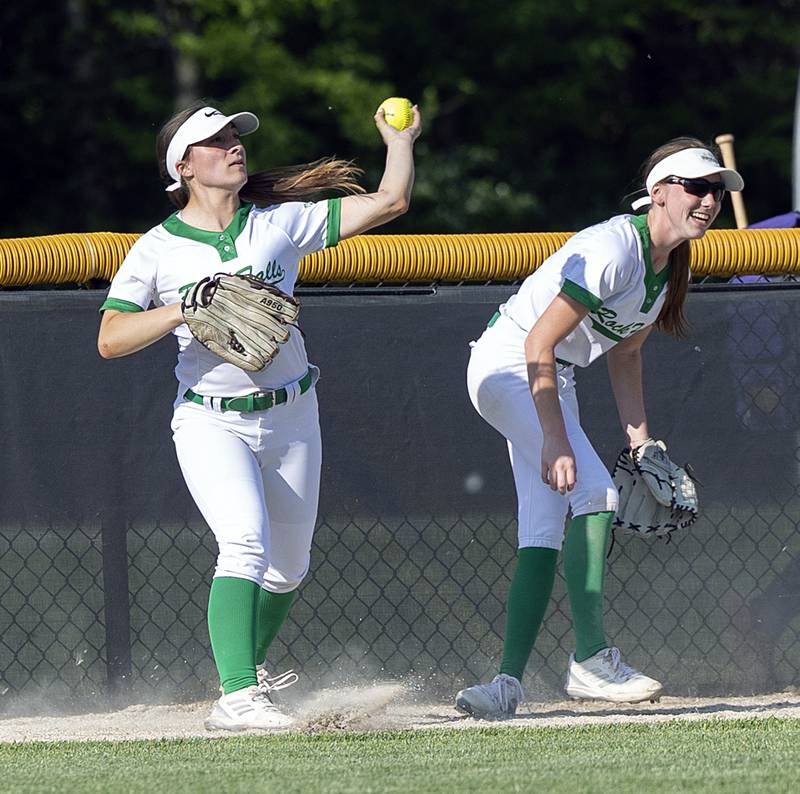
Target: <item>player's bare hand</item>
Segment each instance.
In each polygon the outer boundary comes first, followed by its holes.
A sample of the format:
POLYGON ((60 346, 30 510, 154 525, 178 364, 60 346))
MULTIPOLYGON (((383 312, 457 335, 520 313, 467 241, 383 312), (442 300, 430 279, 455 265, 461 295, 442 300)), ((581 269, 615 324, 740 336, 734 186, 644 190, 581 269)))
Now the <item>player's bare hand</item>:
POLYGON ((545 440, 542 452, 541 469, 541 476, 544 483, 549 485, 551 489, 563 494, 573 490, 576 481, 577 469, 573 451, 568 441, 564 440, 552 441, 545 440))
POLYGON ((422 129, 421 115, 418 105, 412 105, 413 120, 410 126, 402 130, 397 130, 386 122, 385 117, 384 110, 380 107, 374 117, 375 122, 378 129, 384 142, 387 146, 392 142, 398 140, 406 140, 412 144, 419 136, 422 129))

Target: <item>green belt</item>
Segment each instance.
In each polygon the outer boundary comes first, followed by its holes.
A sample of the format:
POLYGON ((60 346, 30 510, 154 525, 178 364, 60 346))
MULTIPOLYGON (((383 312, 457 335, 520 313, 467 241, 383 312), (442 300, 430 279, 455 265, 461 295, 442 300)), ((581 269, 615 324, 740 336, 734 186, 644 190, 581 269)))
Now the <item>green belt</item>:
MULTIPOLYGON (((226 411, 252 412, 266 410, 278 405, 286 403, 288 399, 287 389, 282 388, 272 391, 259 392, 240 397, 226 398, 213 398, 221 400, 221 410, 226 411)), ((300 394, 306 393, 314 382, 313 371, 310 367, 306 374, 297 382, 300 390, 300 394)), ((184 393, 184 399, 204 406, 204 397, 189 389, 184 393)))
MULTIPOLYGON (((497 321, 501 317, 501 313, 497 310, 490 319, 487 325, 487 328, 491 328, 497 321)), ((557 363, 564 367, 569 367, 574 366, 572 363, 558 358, 555 359, 557 363)))

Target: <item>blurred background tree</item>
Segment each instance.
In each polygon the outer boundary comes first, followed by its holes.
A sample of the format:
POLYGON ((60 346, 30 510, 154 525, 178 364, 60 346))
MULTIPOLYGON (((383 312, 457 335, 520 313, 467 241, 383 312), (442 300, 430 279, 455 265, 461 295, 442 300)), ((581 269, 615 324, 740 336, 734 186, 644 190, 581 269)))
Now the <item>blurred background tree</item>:
MULTIPOLYGON (((379 102, 389 95, 406 95, 421 105, 425 128, 417 147, 417 184, 411 213, 387 229, 393 233, 574 230, 629 207, 625 196, 638 187, 637 170, 650 151, 670 137, 686 133, 710 140, 722 131, 735 133, 738 164, 747 182, 745 197, 751 221, 790 210, 792 133, 800 35, 800 0, 699 4, 685 0, 502 0, 433 0, 397 3, 352 0, 63 0, 29 9, 17 0, 0 8, 0 60, 4 113, 0 119, 0 134, 5 142, 3 237, 95 230, 144 231, 171 212, 154 165, 154 134, 173 111, 197 97, 209 97, 228 110, 251 109, 261 117, 261 130, 246 142, 251 169, 307 161, 329 154, 355 159, 365 170, 364 185, 375 188, 385 154, 371 117, 379 102)), ((735 225, 730 207, 725 207, 720 227, 735 225)))

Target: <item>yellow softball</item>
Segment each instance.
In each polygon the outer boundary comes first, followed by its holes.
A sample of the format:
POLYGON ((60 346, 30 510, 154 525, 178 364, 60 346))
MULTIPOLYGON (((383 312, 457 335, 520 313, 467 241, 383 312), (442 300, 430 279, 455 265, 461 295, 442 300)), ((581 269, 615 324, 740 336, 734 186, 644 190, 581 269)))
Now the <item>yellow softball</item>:
POLYGON ((383 108, 387 123, 398 130, 402 130, 412 125, 413 119, 412 104, 409 99, 398 97, 390 97, 380 104, 379 110, 383 108))

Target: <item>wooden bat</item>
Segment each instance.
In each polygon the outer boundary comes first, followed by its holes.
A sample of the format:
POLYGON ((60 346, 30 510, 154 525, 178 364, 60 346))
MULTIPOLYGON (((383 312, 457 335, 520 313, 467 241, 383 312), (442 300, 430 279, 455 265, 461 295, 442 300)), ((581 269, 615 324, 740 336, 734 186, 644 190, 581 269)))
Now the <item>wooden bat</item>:
MULTIPOLYGON (((724 166, 731 169, 736 170, 736 165, 734 153, 734 136, 731 134, 722 134, 715 137, 715 142, 720 148, 724 166)), ((737 229, 748 227, 748 221, 743 198, 741 192, 730 192, 737 229)))

